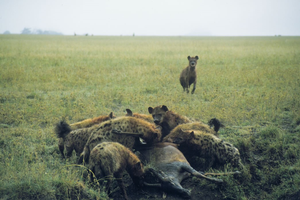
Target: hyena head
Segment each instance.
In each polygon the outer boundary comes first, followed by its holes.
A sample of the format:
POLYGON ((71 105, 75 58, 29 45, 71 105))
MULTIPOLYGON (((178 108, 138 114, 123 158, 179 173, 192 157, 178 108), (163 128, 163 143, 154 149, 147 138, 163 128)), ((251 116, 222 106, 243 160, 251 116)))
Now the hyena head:
POLYGON ((229 161, 233 167, 243 167, 242 163, 241 162, 239 150, 231 144, 227 142, 223 142, 223 143, 225 147, 225 151, 227 155, 223 155, 227 157, 227 161, 229 161))
POLYGON ((194 70, 197 64, 197 60, 199 59, 198 56, 192 57, 189 56, 187 57, 189 61, 189 66, 191 70, 194 70))
POLYGON ((151 144, 156 143, 160 141, 162 136, 161 131, 161 127, 153 127, 153 129, 149 131, 145 131, 143 137, 142 137, 145 141, 147 144, 151 144))
POLYGON ((234 151, 232 160, 231 161, 232 166, 234 167, 238 167, 242 169, 243 169, 244 166, 243 165, 241 161, 240 154, 238 149, 234 147, 234 151))
POLYGON ((139 177, 143 175, 144 174, 144 170, 143 165, 141 162, 138 162, 133 165, 131 171, 132 169, 132 174, 137 177, 139 177))
POLYGON ((168 110, 167 106, 163 105, 162 106, 158 106, 154 108, 150 107, 148 109, 149 113, 152 115, 154 123, 158 125, 161 125, 163 121, 165 115, 168 110))
POLYGON ((140 162, 135 163, 134 165, 130 166, 129 172, 128 173, 130 174, 131 178, 135 185, 139 187, 143 185, 144 168, 142 163, 140 162))
POLYGON ((164 138, 163 141, 165 142, 169 142, 177 144, 181 144, 185 142, 189 141, 195 138, 195 134, 194 131, 190 130, 185 130, 181 129, 178 131, 174 131, 176 132, 171 133, 164 138))

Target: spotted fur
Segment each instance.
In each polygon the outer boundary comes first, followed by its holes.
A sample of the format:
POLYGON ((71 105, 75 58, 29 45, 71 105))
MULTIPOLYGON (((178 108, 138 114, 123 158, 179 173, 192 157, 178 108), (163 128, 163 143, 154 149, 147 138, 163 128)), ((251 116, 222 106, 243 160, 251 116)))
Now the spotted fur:
MULTIPOLYGON (((77 156, 81 155, 80 154, 83 150, 85 144, 90 136, 90 135, 94 128, 93 127, 89 128, 83 128, 79 129, 79 127, 84 127, 89 126, 92 124, 82 123, 75 123, 76 125, 72 124, 70 125, 63 120, 56 124, 55 128, 55 132, 57 136, 59 139, 58 146, 63 158, 65 158, 64 150, 66 147, 66 156, 67 158, 71 157, 73 150, 75 150, 77 156)), ((113 113, 111 113, 107 116, 103 116, 95 118, 93 118, 93 124, 100 123, 108 120, 114 118, 114 117, 113 113)))
POLYGON ((113 113, 112 111, 109 115, 103 115, 93 118, 88 119, 78 122, 71 124, 70 125, 71 130, 75 130, 81 128, 85 128, 93 126, 93 125, 101 123, 110 119, 116 118, 116 117, 113 113))
MULTIPOLYGON (((144 173, 144 169, 142 164, 138 157, 126 147, 118 143, 114 142, 102 142, 93 148, 90 154, 90 159, 89 166, 90 170, 94 173, 97 179, 104 178, 107 180, 107 185, 106 189, 108 189, 108 193, 113 176, 117 179, 119 186, 124 195, 125 199, 128 199, 125 188, 122 178, 123 172, 126 170, 129 174, 135 184, 138 184, 140 179, 144 173)), ((93 182, 93 177, 91 174, 91 179, 93 182)))
POLYGON ((224 141, 216 136, 210 133, 206 133, 202 131, 194 130, 185 130, 180 129, 180 130, 173 133, 164 138, 164 141, 179 144, 179 149, 183 152, 186 157, 197 156, 201 157, 206 158, 208 162, 207 167, 211 167, 217 160, 220 164, 231 163, 235 167, 242 167, 239 150, 229 143, 224 141))
POLYGON ((127 112, 125 116, 130 116, 142 119, 147 121, 151 123, 153 123, 153 120, 152 115, 149 115, 137 113, 133 113, 130 109, 126 109, 126 113, 127 112))
POLYGON ((147 144, 151 144, 160 141, 161 137, 161 133, 160 129, 157 129, 155 125, 148 122, 144 120, 132 117, 123 116, 125 117, 121 117, 105 122, 104 122, 97 126, 95 126, 85 146, 78 163, 82 163, 83 159, 87 163, 88 163, 90 151, 92 149, 98 144, 104 141, 118 142, 127 147, 131 149, 135 146, 135 144, 139 142, 139 137, 141 137, 147 144), (116 132, 120 132, 120 134, 116 134, 116 132))
MULTIPOLYGON (((217 134, 215 130, 211 128, 210 127, 210 126, 201 122, 193 122, 189 123, 181 124, 177 126, 171 131, 169 135, 179 135, 182 131, 183 130, 197 130, 201 131, 205 133, 208 133, 216 135, 217 134)), ((163 141, 165 141, 164 139, 163 141)))

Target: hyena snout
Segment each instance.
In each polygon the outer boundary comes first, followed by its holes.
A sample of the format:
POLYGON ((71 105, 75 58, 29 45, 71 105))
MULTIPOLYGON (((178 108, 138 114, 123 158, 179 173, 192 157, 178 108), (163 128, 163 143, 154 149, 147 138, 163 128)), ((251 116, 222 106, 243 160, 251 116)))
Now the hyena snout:
POLYGON ((162 117, 161 115, 153 115, 153 120, 156 125, 159 125, 161 123, 162 117))
POLYGON ((154 123, 157 125, 161 124, 160 123, 160 121, 158 120, 154 120, 154 123))
POLYGON ((195 61, 191 61, 190 64, 190 65, 193 69, 196 65, 196 62, 195 61))

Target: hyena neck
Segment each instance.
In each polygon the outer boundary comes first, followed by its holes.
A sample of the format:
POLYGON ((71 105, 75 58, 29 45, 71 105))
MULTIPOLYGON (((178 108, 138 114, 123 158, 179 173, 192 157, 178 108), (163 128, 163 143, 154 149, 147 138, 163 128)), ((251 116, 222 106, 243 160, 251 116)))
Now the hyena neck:
POLYGON ((164 122, 160 125, 162 127, 161 131, 162 135, 162 138, 169 134, 171 130, 171 129, 168 123, 164 122))

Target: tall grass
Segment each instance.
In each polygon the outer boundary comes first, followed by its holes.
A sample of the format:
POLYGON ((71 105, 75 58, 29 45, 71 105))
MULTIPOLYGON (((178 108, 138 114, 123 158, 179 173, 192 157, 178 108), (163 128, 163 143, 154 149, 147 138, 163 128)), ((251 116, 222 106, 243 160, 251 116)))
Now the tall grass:
POLYGON ((0 155, 0 194, 6 198, 70 198, 75 197, 97 199, 106 198, 104 194, 91 187, 81 179, 84 169, 65 166, 75 162, 75 160, 65 162, 60 159, 53 127, 62 117, 66 117, 70 123, 108 113, 112 111, 118 116, 124 115, 127 107, 135 112, 146 113, 149 106, 166 105, 173 111, 205 122, 214 117, 218 118, 228 127, 220 131, 220 137, 232 142, 240 149, 242 157, 248 171, 243 174, 246 181, 241 186, 241 180, 229 178, 228 183, 222 190, 223 198, 237 199, 246 198, 251 199, 292 197, 299 192, 300 184, 299 170, 300 132, 300 37, 97 37, 0 35, 0 129, 1 133, 0 144, 1 148, 0 155), (197 87, 194 95, 184 93, 179 83, 179 73, 188 64, 187 55, 193 56, 198 55, 199 59, 197 67, 198 78, 197 87), (229 188, 236 188, 237 192, 229 188))

